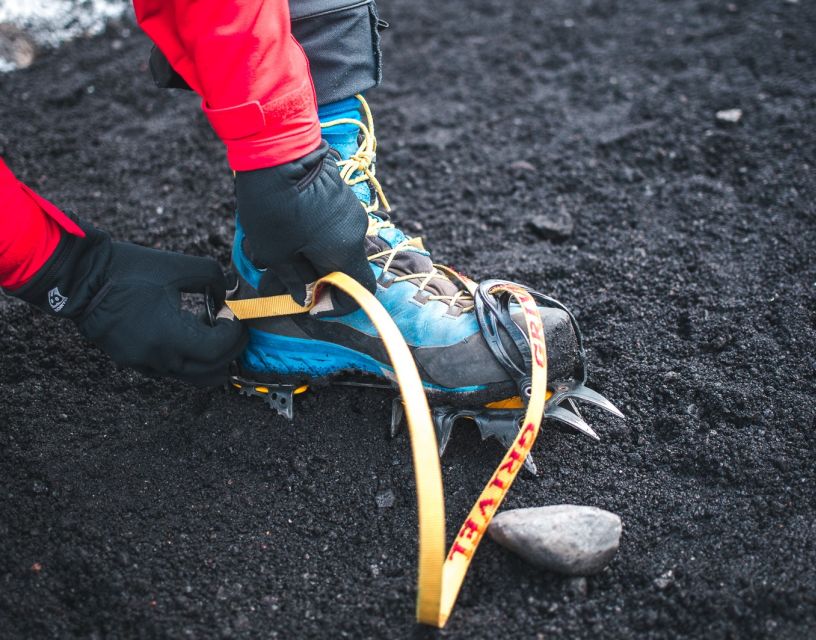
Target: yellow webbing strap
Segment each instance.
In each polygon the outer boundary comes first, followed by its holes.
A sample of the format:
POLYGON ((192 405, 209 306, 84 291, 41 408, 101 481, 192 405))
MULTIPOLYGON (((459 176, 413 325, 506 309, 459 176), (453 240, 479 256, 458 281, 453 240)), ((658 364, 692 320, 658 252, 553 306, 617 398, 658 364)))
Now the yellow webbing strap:
POLYGON ((290 315, 308 312, 312 306, 303 306, 298 303, 289 295, 274 296, 235 300, 227 300, 226 304, 239 320, 244 320, 275 316, 290 315))
MULTIPOLYGON (((334 272, 318 281, 315 291, 315 300, 321 286, 333 285, 352 297, 366 313, 379 333, 394 369, 402 397, 409 430, 417 492, 419 530, 417 616, 418 622, 442 628, 447 622, 476 549, 535 441, 544 412, 547 382, 547 359, 543 328, 537 304, 524 288, 510 284, 497 285, 490 293, 505 291, 515 299, 523 310, 533 358, 531 397, 517 437, 486 485, 459 531, 447 555, 445 555, 445 516, 443 486, 436 437, 426 396, 413 358, 397 326, 379 301, 360 284, 345 274, 334 272)), ((226 302, 238 320, 306 312, 311 308, 298 305, 288 295, 226 302)))

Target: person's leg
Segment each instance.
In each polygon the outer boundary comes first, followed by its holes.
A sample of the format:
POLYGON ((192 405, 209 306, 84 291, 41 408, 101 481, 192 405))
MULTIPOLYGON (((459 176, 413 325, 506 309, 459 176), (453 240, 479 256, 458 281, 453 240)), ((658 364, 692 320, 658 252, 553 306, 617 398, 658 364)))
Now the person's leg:
POLYGON ((363 93, 379 84, 381 79, 381 59, 379 30, 386 24, 379 19, 375 0, 290 0, 291 29, 294 36, 303 48, 307 56, 319 106, 324 107, 363 93))
MULTIPOLYGON (((387 218, 387 202, 377 198, 378 184, 374 175, 374 150, 373 119, 361 95, 379 84, 381 73, 378 19, 374 1, 336 0, 290 0, 292 33, 306 52, 316 93, 322 136, 337 153, 343 176, 369 213, 367 245, 371 267, 379 282, 377 298, 391 314, 411 346, 422 349, 415 352, 425 384, 456 393, 486 392, 489 399, 500 399, 513 392, 508 377, 483 340, 477 339, 480 331, 470 294, 436 267, 419 239, 411 240, 387 218)), ((255 380, 306 380, 331 376, 352 369, 381 376, 387 361, 382 345, 364 314, 357 312, 327 322, 305 316, 275 317, 249 321, 251 340, 240 362, 242 373, 255 380)), ((257 284, 262 276, 250 253, 246 234, 239 218, 233 250, 233 265, 241 280, 235 298, 257 297, 257 284)), ((559 317, 553 324, 560 330, 571 331, 568 321, 559 317)))
MULTIPOLYGON (((363 93, 379 84, 381 79, 380 30, 388 25, 379 18, 374 0, 290 0, 291 32, 306 53, 319 107, 326 106, 363 93)), ((162 88, 192 89, 173 67, 162 52, 154 46, 150 56, 150 70, 156 85, 162 88)))
MULTIPOLYGON (((377 86, 381 80, 380 30, 387 25, 379 17, 374 0, 290 0, 290 8, 292 32, 307 54, 317 97, 323 138, 346 160, 357 152, 359 127, 348 122, 326 126, 339 120, 361 120, 360 103, 355 97, 377 86)), ((359 199, 366 204, 370 204, 371 196, 368 182, 361 179, 351 187, 359 199)))

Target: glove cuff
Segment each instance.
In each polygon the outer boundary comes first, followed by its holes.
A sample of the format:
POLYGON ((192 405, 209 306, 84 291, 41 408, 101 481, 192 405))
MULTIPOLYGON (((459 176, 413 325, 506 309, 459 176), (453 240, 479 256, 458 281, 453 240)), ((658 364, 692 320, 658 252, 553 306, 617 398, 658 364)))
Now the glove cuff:
POLYGON ((9 294, 25 301, 51 315, 76 319, 81 316, 95 294, 104 283, 105 275, 111 254, 111 240, 108 234, 72 216, 77 225, 84 233, 84 237, 64 233, 50 258, 27 283, 9 294))

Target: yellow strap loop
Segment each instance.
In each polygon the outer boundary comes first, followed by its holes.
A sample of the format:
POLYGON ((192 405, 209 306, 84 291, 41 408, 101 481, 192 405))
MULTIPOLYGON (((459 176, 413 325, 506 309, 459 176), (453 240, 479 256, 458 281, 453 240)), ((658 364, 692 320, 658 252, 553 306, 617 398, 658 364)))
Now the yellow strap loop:
POLYGON ((312 305, 304 306, 299 304, 289 295, 274 296, 236 300, 227 300, 226 304, 238 319, 245 320, 284 315, 291 315, 308 312, 312 305))
MULTIPOLYGON (((472 558, 488 526, 519 471, 537 436, 545 408, 547 381, 547 358, 543 327, 537 305, 531 295, 522 287, 508 283, 495 286, 490 293, 507 292, 515 299, 523 311, 533 357, 532 389, 526 412, 517 437, 486 485, 457 534, 447 556, 445 554, 445 516, 443 486, 436 437, 426 396, 413 358, 398 328, 380 302, 360 284, 345 274, 334 272, 316 282, 314 300, 318 297, 320 286, 333 285, 352 297, 366 313, 376 328, 384 344, 395 372, 403 400, 409 431, 417 490, 419 528, 417 618, 419 622, 441 628, 445 626, 454 606, 472 558)), ((227 305, 239 320, 306 312, 312 307, 298 305, 289 295, 244 300, 228 300, 227 305)))

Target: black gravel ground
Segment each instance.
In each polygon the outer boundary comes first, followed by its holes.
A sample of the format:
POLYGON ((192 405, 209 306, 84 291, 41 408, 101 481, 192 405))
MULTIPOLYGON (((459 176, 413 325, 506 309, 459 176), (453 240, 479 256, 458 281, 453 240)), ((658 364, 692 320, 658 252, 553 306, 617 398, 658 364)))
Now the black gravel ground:
MULTIPOLYGON (((810 1, 556 0, 541 2, 390 0, 380 8, 393 27, 386 35, 386 83, 372 95, 381 147, 379 171, 400 223, 425 237, 437 257, 477 277, 512 277, 555 295, 574 308, 587 334, 594 385, 626 411, 626 422, 591 411, 601 444, 552 428, 543 432, 534 450, 541 477, 522 477, 509 495, 508 508, 570 502, 600 506, 620 514, 625 530, 619 554, 607 570, 581 585, 533 570, 488 540, 480 550, 444 637, 803 638, 816 635, 816 497, 814 491, 814 288, 816 284, 816 5, 810 1), (561 243, 539 238, 528 229, 534 217, 563 211, 574 217, 575 233, 561 243), (738 124, 719 123, 714 113, 735 107, 744 113, 738 124)), ((214 637, 394 637, 434 635, 413 624, 416 536, 414 486, 407 439, 386 437, 390 398, 376 392, 326 391, 301 399, 291 425, 251 399, 151 380, 116 368, 73 330, 8 298, 0 300, 0 636, 5 638, 214 637), (377 508, 375 494, 390 489, 397 496, 393 508, 377 508)), ((147 39, 121 24, 97 39, 69 44, 26 70, 0 77, 0 150, 21 177, 53 199, 135 242, 228 260, 233 195, 223 153, 191 96, 154 90, 146 72, 147 39)), ((482 445, 475 431, 460 427, 443 461, 451 531, 501 456, 497 443, 482 445)))

